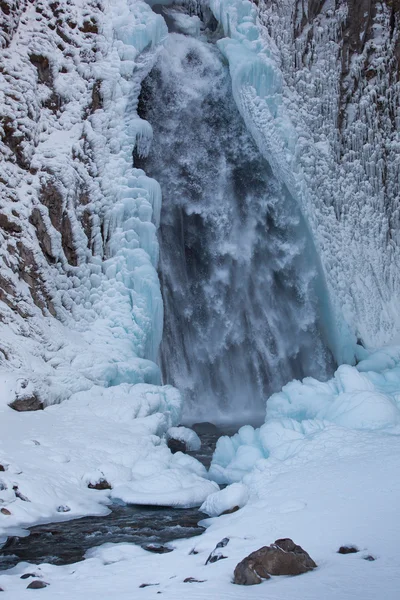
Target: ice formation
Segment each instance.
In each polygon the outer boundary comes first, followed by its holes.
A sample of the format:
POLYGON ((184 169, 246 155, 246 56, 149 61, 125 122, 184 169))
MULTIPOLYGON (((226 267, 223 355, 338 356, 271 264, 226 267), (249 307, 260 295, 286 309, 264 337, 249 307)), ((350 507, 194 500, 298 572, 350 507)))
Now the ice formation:
POLYGON ((356 11, 348 17, 354 3, 345 1, 335 8, 331 2, 320 3, 320 7, 295 0, 279 3, 262 0, 256 3, 245 0, 210 0, 210 5, 226 36, 217 43, 229 61, 234 97, 248 128, 279 179, 284 182, 301 208, 311 232, 328 287, 333 316, 330 328, 330 343, 338 362, 352 362, 356 335, 365 345, 375 348, 393 341, 399 333, 398 302, 400 287, 398 264, 398 205, 400 175, 398 118, 400 83, 392 78, 399 30, 390 26, 392 9, 384 3, 366 3, 358 25, 356 11), (356 30, 360 28, 358 40, 346 41, 356 30), (353 55, 346 49, 351 42, 356 51, 353 55))
POLYGON ((226 436, 219 438, 210 469, 210 476, 221 484, 240 481, 255 468, 260 460, 272 465, 276 461, 289 462, 310 451, 315 440, 336 436, 357 439, 357 432, 374 432, 398 435, 400 422, 400 359, 398 346, 372 355, 354 367, 346 365, 340 366, 331 380, 323 382, 308 377, 301 381, 293 381, 284 386, 281 392, 273 394, 268 400, 266 422, 258 430, 249 425, 244 426, 231 438, 226 436))

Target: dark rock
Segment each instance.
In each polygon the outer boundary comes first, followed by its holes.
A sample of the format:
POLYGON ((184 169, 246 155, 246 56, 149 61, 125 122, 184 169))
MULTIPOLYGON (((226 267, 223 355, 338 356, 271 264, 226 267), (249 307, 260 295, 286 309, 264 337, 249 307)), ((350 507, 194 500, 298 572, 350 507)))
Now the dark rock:
POLYGON ((148 544, 143 546, 142 546, 144 550, 154 553, 159 554, 163 554, 172 552, 174 550, 171 548, 169 548, 160 544, 148 544))
POLYGON ((20 492, 18 486, 14 485, 16 486, 13 486, 13 490, 15 494, 16 497, 25 502, 30 502, 30 501, 25 495, 20 492))
POLYGON ((355 546, 341 546, 338 551, 339 554, 350 554, 359 552, 359 549, 355 546))
POLYGON ((112 489, 112 488, 108 481, 104 479, 100 479, 97 483, 89 483, 88 488, 97 490, 101 490, 112 489))
POLYGON ((57 507, 57 512, 61 513, 65 513, 70 511, 71 510, 69 506, 65 505, 61 505, 57 507))
POLYGON ((233 583, 241 585, 251 585, 258 584, 274 575, 298 575, 314 569, 317 565, 311 558, 306 551, 296 544, 289 538, 286 538, 277 540, 270 546, 263 547, 249 555, 238 564, 235 569, 233 583))
POLYGON ((233 508, 225 510, 225 511, 221 513, 221 516, 224 515, 232 514, 238 511, 241 508, 238 506, 234 506, 233 508))
POLYGON ((192 577, 188 577, 184 579, 184 583, 201 583, 207 581, 205 580, 198 580, 192 577))
POLYGON ((185 442, 172 438, 170 438, 167 443, 168 447, 171 451, 174 454, 178 452, 182 452, 185 453, 187 452, 187 448, 185 442))
POLYGON ((209 564, 210 563, 214 563, 221 559, 225 559, 228 558, 221 553, 217 551, 219 550, 219 549, 224 547, 228 544, 229 540, 229 538, 223 538, 216 546, 214 550, 211 552, 206 561, 205 565, 209 564))
POLYGON ((220 431, 213 423, 207 422, 202 422, 200 423, 196 423, 190 428, 194 431, 199 435, 205 435, 210 434, 217 435, 221 432, 220 431))
POLYGON ((4 466, 1 464, 0 465, 0 472, 4 472, 6 470, 4 466))
POLYGON ((371 562, 376 560, 376 558, 375 557, 371 555, 368 555, 363 557, 364 560, 369 561, 371 562))
POLYGON ((144 588, 152 586, 157 586, 160 584, 158 583, 144 583, 140 585, 139 588, 144 588))
POLYGON ((4 590, 4 589, 0 587, 0 592, 3 592, 4 590))
POLYGON ((11 515, 11 513, 8 509, 4 508, 1 508, 0 511, 3 515, 7 515, 7 516, 11 515))
POLYGON ((16 222, 12 220, 8 216, 4 214, 0 214, 0 228, 6 231, 13 233, 21 233, 22 231, 22 227, 16 222))
POLYGON ((33 395, 22 398, 18 398, 9 404, 9 407, 16 411, 20 412, 31 411, 43 410, 44 408, 43 402, 35 394, 31 394, 33 395))
POLYGON ((37 575, 33 573, 27 573, 23 574, 20 578, 21 579, 27 579, 31 577, 37 577, 37 575))
POLYGON ((33 580, 27 587, 27 589, 41 589, 47 587, 49 584, 43 581, 37 580, 33 580))

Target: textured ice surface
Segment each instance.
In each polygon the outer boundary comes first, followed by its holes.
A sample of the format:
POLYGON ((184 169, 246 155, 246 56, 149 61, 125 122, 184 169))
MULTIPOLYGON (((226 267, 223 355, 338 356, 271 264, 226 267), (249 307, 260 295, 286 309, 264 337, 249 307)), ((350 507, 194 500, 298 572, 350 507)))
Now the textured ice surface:
POLYGON ((232 437, 224 436, 218 440, 210 469, 210 476, 220 483, 240 481, 257 465, 260 459, 267 459, 272 466, 275 460, 288 461, 306 452, 312 446, 313 440, 331 436, 333 431, 338 436, 350 436, 357 440, 357 431, 377 432, 382 431, 397 434, 400 421, 400 372, 399 349, 394 347, 379 352, 360 362, 357 368, 346 365, 340 366, 336 372, 334 378, 326 382, 321 382, 312 378, 306 378, 302 381, 293 381, 284 386, 281 392, 273 394, 268 400, 266 423, 256 430, 249 425, 243 427, 232 437), (387 363, 382 358, 383 354, 387 359, 387 363))
POLYGON ((226 36, 217 43, 229 61, 235 100, 248 128, 279 179, 285 183, 302 210, 310 229, 328 286, 334 318, 330 326, 330 343, 339 362, 352 362, 356 334, 367 346, 378 347, 391 342, 399 333, 398 302, 400 286, 398 264, 397 207, 400 179, 398 109, 390 106, 399 105, 400 84, 391 80, 389 64, 395 52, 397 31, 390 37, 390 8, 384 3, 377 7, 373 26, 374 36, 349 66, 348 82, 341 82, 341 57, 343 29, 346 25, 348 3, 344 2, 334 10, 330 1, 324 4, 312 25, 307 24, 307 2, 298 7, 296 0, 279 3, 261 1, 257 4, 246 0, 211 0, 210 5, 226 36), (338 114, 343 86, 354 85, 355 91, 343 114, 338 114), (304 13, 303 23, 293 24, 294 15, 304 13), (366 62, 371 77, 361 77, 366 62))

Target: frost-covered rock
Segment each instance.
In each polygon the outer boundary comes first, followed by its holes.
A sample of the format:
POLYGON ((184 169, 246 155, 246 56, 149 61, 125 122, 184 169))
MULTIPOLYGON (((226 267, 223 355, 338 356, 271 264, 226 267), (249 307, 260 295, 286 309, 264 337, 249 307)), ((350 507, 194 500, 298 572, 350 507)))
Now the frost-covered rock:
POLYGON ((189 428, 180 426, 182 427, 174 427, 170 428, 167 432, 167 437, 168 445, 172 449, 170 445, 176 442, 181 443, 183 452, 192 451, 196 451, 200 450, 201 446, 201 441, 199 437, 196 432, 189 428))

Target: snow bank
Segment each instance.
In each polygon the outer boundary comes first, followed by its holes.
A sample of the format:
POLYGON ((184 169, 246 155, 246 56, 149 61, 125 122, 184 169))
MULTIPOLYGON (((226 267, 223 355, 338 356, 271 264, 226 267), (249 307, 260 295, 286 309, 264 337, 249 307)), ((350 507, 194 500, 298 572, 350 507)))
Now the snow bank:
POLYGON ((293 381, 283 387, 281 392, 273 394, 267 402, 267 422, 258 429, 245 425, 231 438, 224 436, 218 440, 210 469, 210 476, 221 484, 245 480, 247 474, 263 460, 268 464, 278 461, 292 461, 309 452, 315 440, 327 439, 337 449, 345 447, 349 439, 357 439, 357 431, 398 434, 400 422, 400 364, 399 347, 381 351, 360 362, 357 368, 346 365, 339 366, 333 379, 323 383, 308 377, 301 381, 293 381), (389 362, 391 368, 386 368, 389 362))

